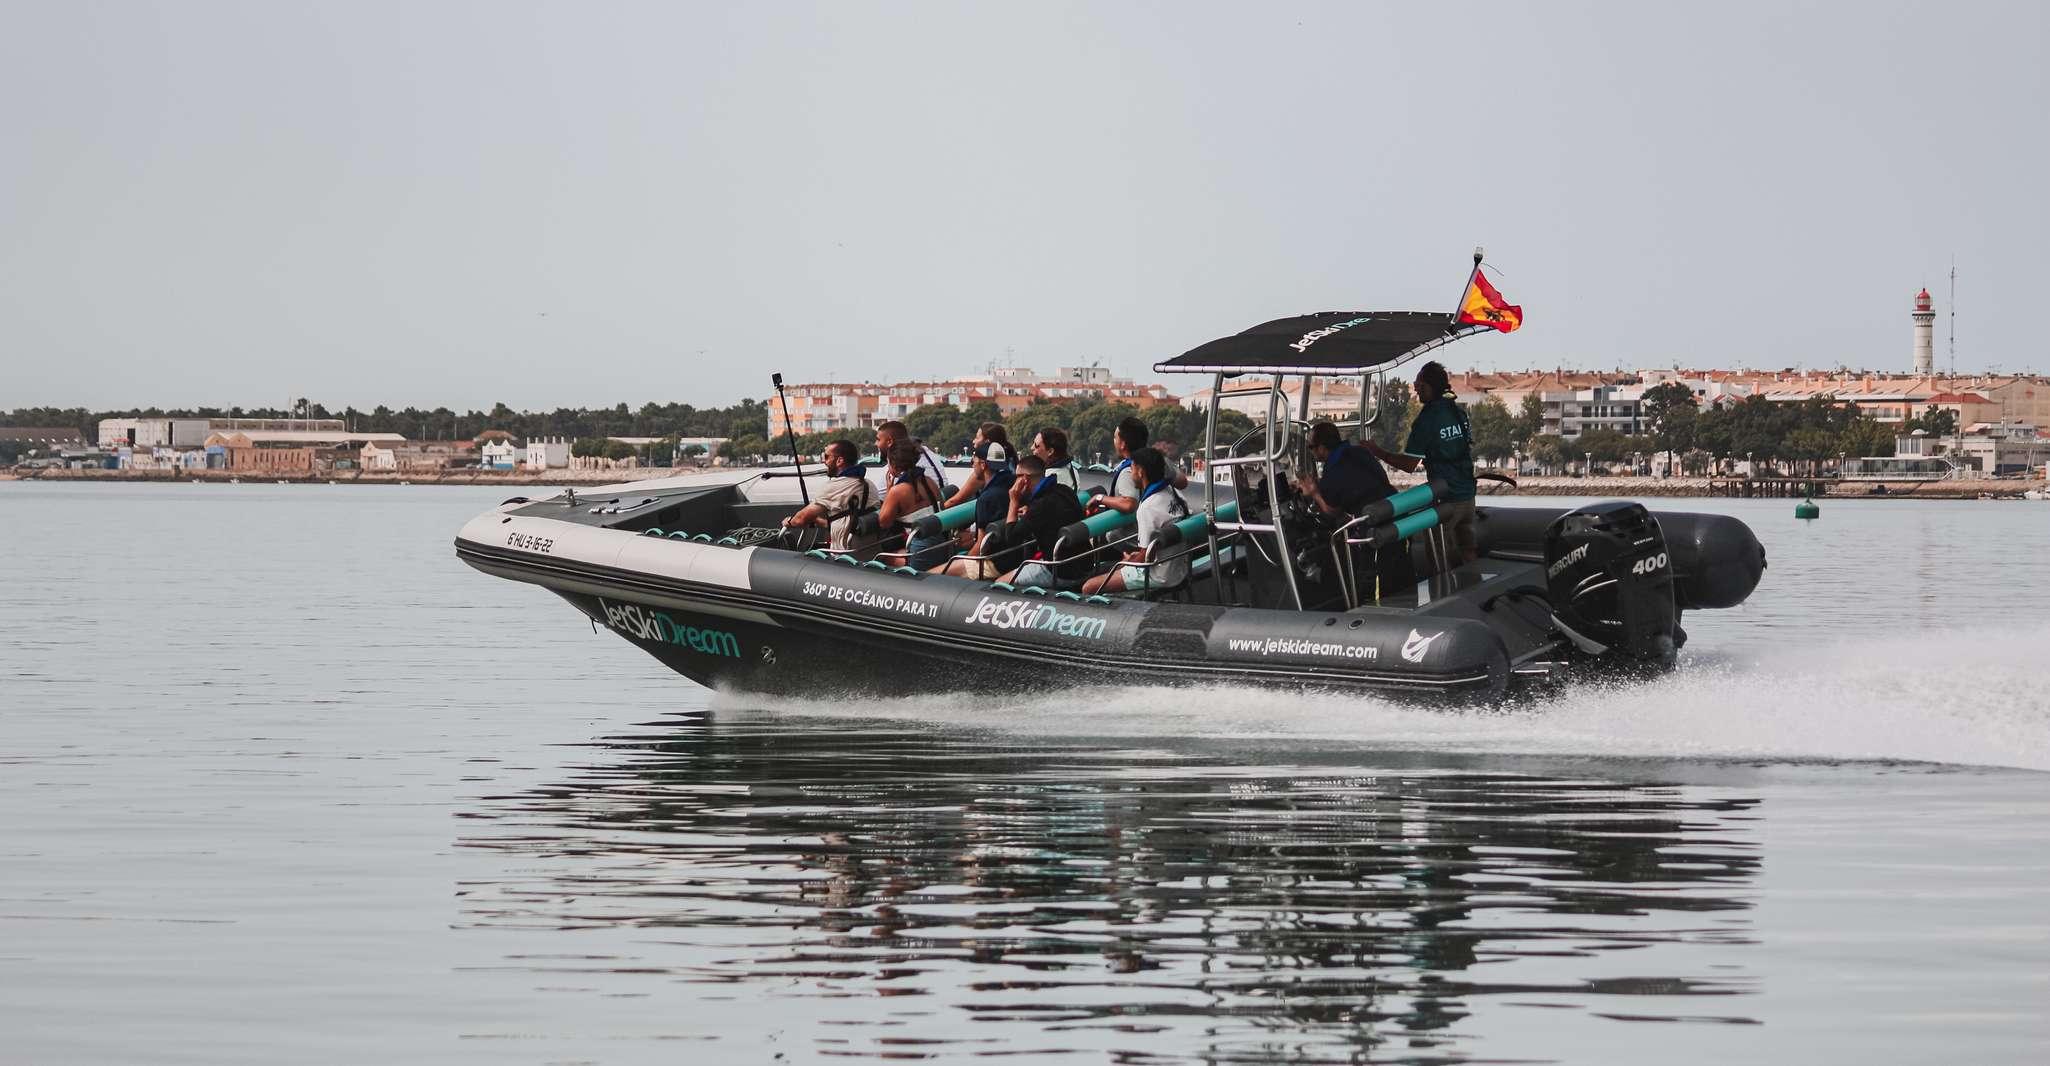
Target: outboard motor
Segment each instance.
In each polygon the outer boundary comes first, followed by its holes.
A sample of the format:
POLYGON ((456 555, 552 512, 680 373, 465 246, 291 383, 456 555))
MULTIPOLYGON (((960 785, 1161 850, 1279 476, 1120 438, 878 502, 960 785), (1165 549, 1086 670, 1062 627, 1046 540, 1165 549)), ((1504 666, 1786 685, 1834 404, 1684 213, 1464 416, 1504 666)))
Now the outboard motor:
POLYGON ((1679 627, 1670 554, 1657 520, 1639 503, 1610 501, 1584 506, 1559 517, 1547 528, 1545 546, 1548 588, 1555 624, 1583 651, 1658 669, 1670 668, 1686 635, 1679 627))

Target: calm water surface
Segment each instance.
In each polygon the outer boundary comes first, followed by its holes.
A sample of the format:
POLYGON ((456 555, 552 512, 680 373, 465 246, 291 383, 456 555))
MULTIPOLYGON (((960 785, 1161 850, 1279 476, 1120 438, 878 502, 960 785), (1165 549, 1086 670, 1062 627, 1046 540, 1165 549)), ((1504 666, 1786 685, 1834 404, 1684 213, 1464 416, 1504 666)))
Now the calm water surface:
POLYGON ((2050 503, 1826 502, 1822 522, 1795 524, 1789 502, 1678 501, 1742 514, 1766 540, 1773 568, 1746 609, 1690 615, 1687 671, 1650 687, 1585 690, 1517 714, 1443 714, 1346 699, 1241 692, 1086 691, 985 706, 939 697, 832 706, 771 705, 697 690, 541 591, 473 574, 452 558, 453 530, 502 492, 393 486, 0 486, 0 1061, 28 1063, 764 1063, 872 1058, 1086 1062, 2030 1062, 2050 1047, 2050 623, 2050 503))

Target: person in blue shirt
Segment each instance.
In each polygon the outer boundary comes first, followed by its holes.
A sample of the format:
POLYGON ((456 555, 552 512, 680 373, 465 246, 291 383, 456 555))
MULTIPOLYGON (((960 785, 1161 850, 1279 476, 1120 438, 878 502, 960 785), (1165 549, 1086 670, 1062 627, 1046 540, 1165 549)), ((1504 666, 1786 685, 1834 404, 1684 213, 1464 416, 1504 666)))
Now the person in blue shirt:
MULTIPOLYGON (((985 439, 977 447, 974 460, 972 482, 980 487, 973 497, 974 517, 972 524, 963 528, 957 535, 957 547, 963 554, 973 554, 977 542, 1005 520, 1015 476, 1013 468, 1014 457, 1006 440, 985 439)), ((986 579, 994 575, 993 565, 986 560, 964 559, 957 556, 935 570, 957 576, 986 579)))
POLYGON ((1440 524, 1451 538, 1460 565, 1478 560, 1475 520, 1476 481, 1472 451, 1472 432, 1468 417, 1454 399, 1447 372, 1441 364, 1431 360, 1420 369, 1415 380, 1415 392, 1422 405, 1415 418, 1404 451, 1398 456, 1369 442, 1368 449, 1383 462, 1408 472, 1422 467, 1430 480, 1444 482, 1446 489, 1439 502, 1440 524))
POLYGON ((1310 428, 1309 443, 1312 452, 1322 465, 1322 475, 1314 480, 1305 474, 1298 482, 1298 489, 1326 516, 1341 519, 1355 514, 1368 503, 1394 495, 1394 490, 1380 464, 1368 451, 1346 442, 1335 425, 1328 421, 1319 421, 1310 428))

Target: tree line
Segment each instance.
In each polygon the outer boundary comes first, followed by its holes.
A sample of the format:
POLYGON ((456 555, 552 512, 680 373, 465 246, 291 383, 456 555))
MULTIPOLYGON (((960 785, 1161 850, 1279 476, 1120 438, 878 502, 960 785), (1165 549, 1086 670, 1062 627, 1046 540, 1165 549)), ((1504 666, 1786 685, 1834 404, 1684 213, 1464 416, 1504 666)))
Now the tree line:
POLYGON ((413 440, 470 440, 487 430, 503 430, 518 438, 695 437, 731 437, 749 433, 759 436, 766 426, 767 406, 761 401, 748 398, 724 407, 698 407, 685 403, 647 403, 636 409, 624 403, 608 408, 563 408, 542 412, 516 411, 499 402, 486 411, 456 412, 446 407, 393 409, 382 404, 368 410, 351 407, 336 409, 303 398, 289 408, 244 407, 140 408, 95 411, 84 408, 24 408, 0 413, 0 426, 74 427, 88 440, 95 439, 98 421, 109 418, 195 418, 342 419, 350 431, 399 433, 413 440))
MULTIPOLYGON (((1895 435, 1919 429, 1943 437, 1957 430, 1955 412, 1934 410, 1897 428, 1865 418, 1854 403, 1820 398, 1781 404, 1756 396, 1703 408, 1687 385, 1671 382, 1646 390, 1640 436, 1596 428, 1569 439, 1544 432, 1544 402, 1533 393, 1513 412, 1498 398, 1486 397, 1468 406, 1475 456, 1495 464, 1520 454, 1549 472, 1570 468, 1590 455, 1598 465, 1664 454, 1679 471, 1699 473, 1747 459, 1799 473, 1816 473, 1840 456, 1892 455, 1895 435)), ((354 431, 398 433, 415 440, 469 440, 488 430, 503 430, 519 438, 564 438, 574 441, 573 454, 622 457, 635 451, 609 437, 726 437, 721 456, 742 461, 773 459, 791 450, 787 436, 767 439, 768 404, 751 398, 723 407, 654 403, 530 412, 495 403, 489 411, 384 407, 333 409, 304 398, 289 408, 138 408, 96 411, 83 408, 32 407, 0 412, 0 426, 69 428, 94 441, 98 422, 107 418, 341 418, 354 431)), ((962 411, 945 404, 926 404, 904 417, 910 433, 944 455, 962 455, 981 422, 1002 422, 1021 451, 1039 429, 1053 425, 1069 433, 1072 455, 1086 463, 1115 458, 1111 432, 1122 419, 1136 415, 1146 423, 1153 438, 1189 450, 1202 443, 1206 413, 1170 404, 1143 409, 1093 398, 1036 401, 1005 420, 994 401, 981 401, 962 411)), ((1393 451, 1403 446, 1417 407, 1406 384, 1393 381, 1371 436, 1393 451)), ((831 440, 844 437, 869 450, 873 437, 865 430, 840 430, 797 436, 798 453, 816 457, 831 440)), ((1220 414, 1220 440, 1229 441, 1254 428, 1253 420, 1228 409, 1220 414)), ((642 448, 646 462, 666 463, 672 448, 642 448)), ((0 453, 16 443, 0 441, 0 453)))
POLYGON ((1956 431, 1956 413, 1937 410, 1897 427, 1864 417, 1855 402, 1816 397, 1793 403, 1774 402, 1757 395, 1705 407, 1685 384, 1669 382, 1645 391, 1638 436, 1604 428, 1590 429, 1571 439, 1544 432, 1544 402, 1535 394, 1526 396, 1513 415, 1499 399, 1485 398, 1468 408, 1476 457, 1499 462, 1520 454, 1548 472, 1563 471, 1590 458, 1597 465, 1648 460, 1663 453, 1674 470, 1695 475, 1729 467, 1742 459, 1799 474, 1817 474, 1840 458, 1895 454, 1895 435, 1920 429, 1938 437, 1956 431))
MULTIPOLYGON (((1004 425, 1008 439, 1020 455, 1042 428, 1058 428, 1068 435, 1071 455, 1083 463, 1116 461, 1112 433, 1123 419, 1136 416, 1147 425, 1151 440, 1173 444, 1174 450, 1188 451, 1201 447, 1208 414, 1171 403, 1142 409, 1092 396, 1057 400, 1039 399, 1005 419, 995 401, 978 401, 961 410, 944 403, 927 404, 909 412, 902 420, 912 436, 946 457, 965 454, 978 428, 987 421, 1004 425)), ((788 434, 766 439, 763 425, 724 444, 719 453, 724 458, 742 460, 787 458, 794 446, 788 434)), ((873 452, 873 432, 867 429, 842 429, 795 435, 795 449, 800 456, 817 456, 834 440, 848 439, 867 452, 873 452)), ((1220 413, 1219 439, 1230 440, 1252 428, 1251 420, 1233 410, 1220 413)))

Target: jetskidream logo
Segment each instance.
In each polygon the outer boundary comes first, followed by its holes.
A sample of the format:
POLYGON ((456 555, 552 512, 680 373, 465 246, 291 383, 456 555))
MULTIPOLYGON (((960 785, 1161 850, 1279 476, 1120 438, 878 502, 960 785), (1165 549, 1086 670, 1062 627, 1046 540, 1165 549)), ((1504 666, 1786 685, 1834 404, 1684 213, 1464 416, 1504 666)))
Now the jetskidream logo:
POLYGON ((1297 342, 1291 343, 1289 347, 1301 353, 1322 338, 1338 333, 1350 327, 1370 321, 1370 317, 1362 316, 1306 333, 1297 342))
POLYGON ((609 626, 619 632, 639 640, 683 646, 704 654, 733 658, 740 658, 740 645, 736 635, 727 631, 696 627, 677 622, 664 612, 629 604, 615 604, 599 599, 609 626))
POLYGON ((1100 640, 1105 631, 1106 622, 1102 619, 1061 611, 1051 603, 1037 603, 1020 600, 994 600, 986 596, 962 621, 971 624, 986 625, 1005 630, 1020 629, 1044 631, 1066 636, 1100 640))

